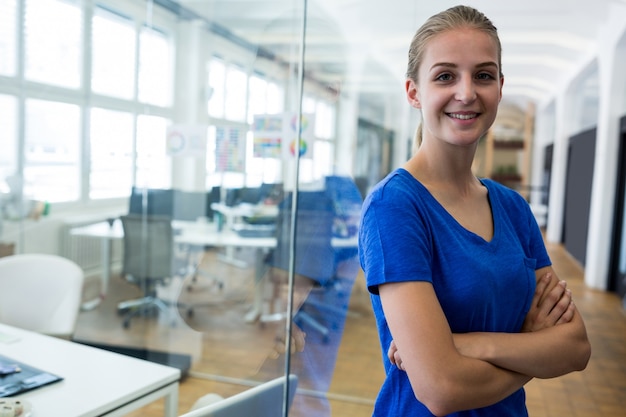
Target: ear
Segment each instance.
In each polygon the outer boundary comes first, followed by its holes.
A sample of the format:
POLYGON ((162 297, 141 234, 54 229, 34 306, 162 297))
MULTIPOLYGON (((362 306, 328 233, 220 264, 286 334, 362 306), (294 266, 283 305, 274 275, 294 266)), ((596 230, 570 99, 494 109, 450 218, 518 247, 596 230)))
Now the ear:
POLYGON ((412 79, 407 79, 405 83, 405 88, 406 92, 407 100, 412 107, 417 108, 421 108, 421 104, 419 100, 419 96, 416 83, 412 79))
POLYGON ((501 101, 503 93, 504 75, 501 75, 500 78, 500 87, 499 98, 499 102, 501 101))

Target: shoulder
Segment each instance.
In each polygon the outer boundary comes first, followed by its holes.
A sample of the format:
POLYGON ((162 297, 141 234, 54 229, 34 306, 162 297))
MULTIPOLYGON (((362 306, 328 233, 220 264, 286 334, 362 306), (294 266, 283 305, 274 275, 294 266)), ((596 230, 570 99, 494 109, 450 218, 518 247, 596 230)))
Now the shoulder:
POLYGON ((419 194, 421 184, 407 171, 400 167, 389 174, 374 187, 364 201, 364 208, 373 205, 379 206, 384 205, 393 205, 402 204, 416 199, 419 194))

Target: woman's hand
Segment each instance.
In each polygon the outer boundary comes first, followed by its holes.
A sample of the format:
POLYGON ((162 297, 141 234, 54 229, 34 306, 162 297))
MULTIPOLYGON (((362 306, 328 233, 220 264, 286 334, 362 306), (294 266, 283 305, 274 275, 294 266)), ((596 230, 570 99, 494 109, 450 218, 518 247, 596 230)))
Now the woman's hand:
POLYGON ((572 297, 571 290, 568 289, 565 281, 560 281, 552 274, 548 272, 540 276, 537 281, 536 290, 532 301, 531 306, 520 331, 523 332, 531 332, 554 326, 560 324, 570 322, 574 316, 575 308, 572 297))
POLYGON ((389 346, 387 354, 389 360, 390 360, 391 364, 396 366, 400 369, 402 370, 406 370, 403 365, 401 357, 398 351, 394 341, 392 340, 389 346))

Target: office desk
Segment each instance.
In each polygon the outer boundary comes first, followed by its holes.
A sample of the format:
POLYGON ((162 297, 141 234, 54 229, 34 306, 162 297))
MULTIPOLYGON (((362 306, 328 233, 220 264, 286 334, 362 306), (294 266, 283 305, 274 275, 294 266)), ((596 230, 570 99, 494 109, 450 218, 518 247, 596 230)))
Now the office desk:
MULTIPOLYGON (((230 229, 225 229, 218 231, 215 224, 206 222, 173 220, 172 225, 175 231, 174 241, 178 244, 193 246, 212 246, 230 248, 238 247, 253 248, 257 249, 256 265, 258 274, 263 253, 276 246, 276 238, 272 237, 263 238, 249 237, 242 237, 230 229)), ((105 221, 72 229, 70 233, 73 235, 99 238, 101 242, 101 261, 102 265, 100 294, 95 298, 86 302, 80 307, 84 310, 90 310, 96 307, 106 297, 111 273, 111 241, 123 239, 124 231, 120 220, 116 219, 111 225, 105 221)))
POLYGON ((33 409, 33 417, 62 417, 122 416, 160 398, 165 398, 164 416, 173 417, 178 415, 178 384, 181 370, 151 362, 134 358, 17 328, 0 324, 0 334, 14 336, 16 340, 8 343, 0 342, 0 354, 48 372, 61 376, 65 380, 21 394, 15 397, 31 402, 33 409))
MULTIPOLYGON (((273 237, 243 237, 228 228, 219 231, 214 223, 191 221, 181 221, 173 220, 172 225, 176 232, 174 239, 176 243, 192 246, 210 246, 230 248, 239 247, 256 249, 255 264, 255 283, 257 287, 255 302, 250 312, 246 317, 246 321, 254 322, 260 313, 260 303, 258 299, 263 290, 261 283, 264 272, 263 258, 265 253, 277 246, 277 239, 273 237)), ((82 306, 83 310, 93 309, 106 296, 110 277, 111 248, 110 241, 123 238, 124 232, 120 220, 117 220, 110 225, 106 221, 72 229, 70 234, 101 238, 102 252, 102 262, 103 266, 101 278, 101 288, 100 295, 96 299, 85 302, 82 306)), ((346 238, 333 237, 331 243, 335 248, 353 248, 357 246, 357 236, 346 238)))

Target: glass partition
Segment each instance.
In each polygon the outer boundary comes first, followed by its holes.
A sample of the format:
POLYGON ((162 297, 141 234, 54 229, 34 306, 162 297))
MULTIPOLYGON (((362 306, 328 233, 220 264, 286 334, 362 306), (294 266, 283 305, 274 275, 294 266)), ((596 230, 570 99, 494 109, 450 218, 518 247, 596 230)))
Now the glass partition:
MULTIPOLYGON (((368 72, 382 72, 364 57, 351 57, 340 45, 346 34, 332 2, 280 1, 234 2, 228 1, 0 0, 0 57, 0 141, 4 150, 0 155, 1 195, 0 254, 42 252, 59 254, 75 261, 86 274, 83 302, 73 341, 179 367, 183 372, 179 413, 184 414, 208 392, 227 397, 289 373, 297 377, 297 392, 283 414, 295 416, 369 416, 383 374, 375 327, 357 258, 356 241, 362 200, 369 187, 388 172, 395 146, 380 99, 393 103, 396 98, 363 91, 368 72), (329 38, 340 47, 327 48, 329 38)), ((130 415, 161 415, 164 405, 155 403, 130 415)))

